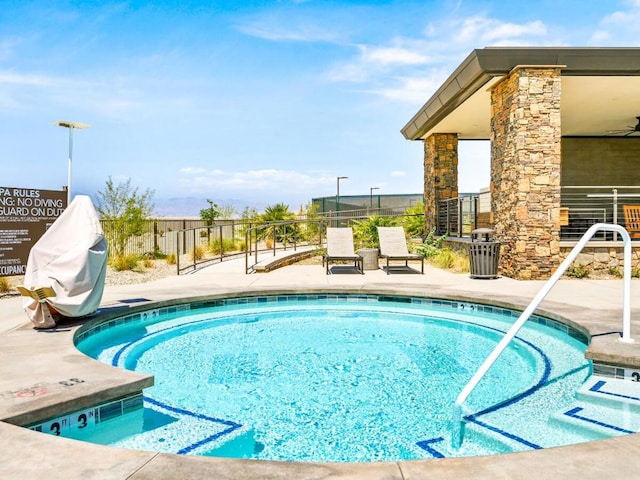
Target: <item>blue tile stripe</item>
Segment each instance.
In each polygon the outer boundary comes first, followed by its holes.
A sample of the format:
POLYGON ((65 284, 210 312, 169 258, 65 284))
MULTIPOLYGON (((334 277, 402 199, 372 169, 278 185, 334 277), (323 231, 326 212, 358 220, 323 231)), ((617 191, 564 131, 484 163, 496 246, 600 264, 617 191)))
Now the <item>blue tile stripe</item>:
POLYGON ((230 428, 223 430, 183 448, 176 452, 178 454, 187 454, 201 447, 235 431, 242 427, 242 425, 233 421, 225 420, 190 411, 186 409, 171 406, 147 396, 143 396, 144 400, 149 403, 167 411, 215 423, 228 426, 230 428))
MULTIPOLYGON (((530 347, 540 355, 544 364, 544 369, 543 373, 536 384, 523 392, 506 401, 479 411, 464 418, 474 419, 480 416, 488 414, 509 406, 514 404, 532 395, 549 383, 549 379, 552 369, 552 363, 542 349, 530 342, 516 335, 514 338, 519 340, 530 347)), ((501 333, 507 333, 499 329, 489 328, 501 333)))
POLYGON ((606 381, 600 380, 593 385, 588 391, 596 392, 601 394, 624 399, 636 401, 640 402, 640 398, 635 396, 627 395, 609 391, 606 391, 602 389, 606 384, 606 381))
POLYGON ((515 441, 533 449, 542 449, 543 447, 527 440, 514 434, 505 431, 488 424, 480 421, 475 418, 469 418, 469 422, 470 421, 493 432, 497 433, 511 440, 515 441))
MULTIPOLYGON (((332 302, 348 301, 353 302, 390 302, 419 304, 454 310, 469 310, 475 312, 503 316, 510 318, 518 318, 521 312, 506 308, 462 301, 383 294, 334 294, 321 293, 315 294, 264 295, 226 298, 202 301, 195 301, 191 303, 158 308, 114 318, 101 323, 99 318, 82 326, 73 337, 76 344, 110 327, 140 321, 150 317, 148 312, 156 312, 161 316, 178 312, 208 308, 235 305, 281 302, 285 303, 302 302, 310 300, 324 300, 332 302)), ((588 346, 589 340, 584 333, 572 327, 551 319, 537 315, 532 315, 528 321, 541 324, 565 333, 588 346)))
POLYGON ((620 427, 602 422, 598 420, 586 417, 586 416, 579 415, 577 414, 585 409, 581 407, 576 407, 564 413, 564 415, 595 425, 616 431, 621 433, 628 434, 632 434, 636 432, 620 427))
POLYGON ((430 445, 441 442, 445 439, 442 437, 438 437, 436 438, 417 442, 417 446, 418 446, 429 453, 435 458, 445 458, 445 455, 435 449, 430 445))
POLYGON ((200 419, 205 420, 212 422, 230 426, 237 428, 243 427, 242 425, 232 421, 226 420, 221 419, 198 413, 185 409, 171 406, 163 402, 159 401, 147 396, 143 396, 144 400, 151 404, 159 407, 171 412, 200 419))

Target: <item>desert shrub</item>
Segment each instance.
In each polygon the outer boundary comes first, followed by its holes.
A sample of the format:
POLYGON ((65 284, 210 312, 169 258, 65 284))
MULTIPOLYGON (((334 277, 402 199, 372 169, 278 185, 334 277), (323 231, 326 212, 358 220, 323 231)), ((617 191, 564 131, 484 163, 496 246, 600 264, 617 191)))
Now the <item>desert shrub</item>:
POLYGON ((132 186, 130 178, 116 185, 110 176, 106 182, 105 190, 97 192, 97 204, 96 209, 100 215, 103 225, 104 232, 110 246, 109 255, 116 258, 125 256, 125 248, 130 239, 140 236, 147 232, 151 214, 153 210, 153 191, 148 189, 142 192, 132 186))
POLYGON ((405 216, 400 218, 400 223, 405 230, 408 237, 413 238, 423 237, 424 233, 424 204, 420 202, 409 207, 405 212, 405 216))
POLYGON ((0 277, 0 293, 7 293, 11 291, 12 290, 12 286, 10 280, 6 277, 0 277))
POLYGON ((166 259, 167 264, 171 265, 175 265, 177 262, 176 255, 172 253, 172 254, 167 255, 165 261, 166 259))
MULTIPOLYGON (((226 252, 243 251, 244 239, 242 241, 230 238, 222 239, 222 253, 226 252)), ((215 255, 220 254, 221 250, 221 243, 219 238, 216 238, 209 244, 208 249, 210 253, 215 255)))
POLYGON ((139 257, 136 255, 131 254, 127 255, 117 255, 111 258, 109 262, 112 268, 117 271, 123 271, 130 270, 135 271, 138 267, 139 257))
POLYGON ((619 267, 615 266, 611 266, 613 267, 609 267, 608 271, 609 275, 619 278, 622 278, 623 275, 619 267))
POLYGON ((437 238, 435 236, 435 229, 432 229, 429 233, 425 239, 423 243, 415 247, 416 252, 422 255, 427 259, 436 255, 443 249, 442 245, 446 238, 446 236, 442 236, 437 238))
POLYGON ((377 215, 373 215, 363 220, 357 220, 352 222, 353 233, 354 237, 354 243, 356 248, 379 248, 379 241, 377 227, 382 226, 380 227, 396 226, 396 220, 389 217, 382 217, 377 215))
POLYGON ((577 279, 586 278, 589 276, 589 269, 582 264, 573 264, 566 270, 565 275, 572 278, 579 278, 577 279))
POLYGON ((168 255, 158 249, 157 249, 152 252, 148 252, 144 254, 143 253, 143 258, 146 258, 154 260, 159 260, 166 259, 168 255))
POLYGON ((429 263, 439 268, 461 272, 464 271, 469 271, 468 257, 462 253, 448 248, 441 249, 435 254, 428 258, 429 263))
POLYGON ((205 254, 205 248, 202 246, 196 246, 190 253, 190 259, 196 261, 201 260, 204 258, 205 254))
POLYGON ((315 204, 311 204, 306 206, 304 211, 306 218, 310 222, 300 226, 300 239, 309 243, 313 243, 318 242, 321 229, 321 225, 320 222, 314 222, 314 220, 319 220, 320 217, 318 213, 319 205, 315 204))

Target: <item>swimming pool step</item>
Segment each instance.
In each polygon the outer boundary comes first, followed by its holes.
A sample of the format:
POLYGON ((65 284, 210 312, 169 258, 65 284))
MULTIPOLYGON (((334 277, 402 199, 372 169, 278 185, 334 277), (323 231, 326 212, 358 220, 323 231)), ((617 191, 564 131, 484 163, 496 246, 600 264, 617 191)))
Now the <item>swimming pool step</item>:
POLYGON ((597 376, 594 375, 589 378, 579 390, 576 395, 577 400, 584 402, 616 408, 621 408, 623 405, 635 412, 640 414, 640 382, 633 382, 626 380, 597 376))
POLYGON ((467 423, 465 429, 464 440, 459 450, 453 447, 450 433, 440 437, 418 441, 416 445, 422 453, 418 458, 444 458, 466 456, 477 456, 492 455, 525 450, 522 446, 506 437, 495 433, 490 430, 484 429, 473 423, 467 423))
POLYGON ((586 402, 579 402, 555 415, 550 419, 550 423, 561 428, 568 428, 576 432, 581 432, 585 437, 585 441, 633 433, 640 431, 640 414, 624 404, 620 404, 619 408, 615 408, 586 402))

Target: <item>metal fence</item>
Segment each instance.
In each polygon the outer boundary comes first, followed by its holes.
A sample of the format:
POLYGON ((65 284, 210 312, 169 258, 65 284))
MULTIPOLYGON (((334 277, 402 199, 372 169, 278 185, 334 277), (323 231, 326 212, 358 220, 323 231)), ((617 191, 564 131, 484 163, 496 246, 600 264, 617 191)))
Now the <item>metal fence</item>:
MULTIPOLYGON (((581 238, 588 228, 597 223, 610 223, 628 227, 623 208, 624 205, 640 205, 640 186, 568 186, 562 188, 561 199, 561 239, 569 240, 581 238)), ((619 240, 619 236, 613 232, 598 232, 594 238, 605 240, 619 240)))
POLYGON ((274 258, 278 251, 285 251, 289 249, 296 251, 299 246, 310 246, 314 245, 321 249, 323 243, 323 239, 326 234, 327 219, 320 218, 315 219, 308 219, 274 222, 252 226, 245 230, 245 273, 254 272, 259 261, 259 253, 264 252, 272 252, 274 258))
POLYGON ((211 226, 202 225, 177 231, 173 234, 175 241, 175 248, 169 252, 175 256, 178 275, 186 271, 191 271, 207 264, 219 262, 229 258, 236 258, 244 254, 247 245, 244 240, 246 231, 252 227, 254 223, 230 220, 217 221, 211 226))
POLYGON ((246 271, 251 271, 257 261, 259 253, 272 252, 275 256, 279 251, 312 245, 321 246, 328 226, 351 226, 355 220, 363 220, 375 215, 382 217, 404 217, 407 206, 387 209, 361 209, 321 215, 300 215, 295 220, 268 223, 229 221, 225 224, 215 225, 211 227, 201 226, 175 231, 176 243, 175 252, 178 274, 195 270, 207 264, 245 255, 246 271))
MULTIPOLYGON (((560 225, 560 240, 579 240, 590 227, 597 223, 607 223, 620 225, 626 228, 628 221, 624 216, 624 205, 640 205, 640 186, 566 186, 561 188, 560 225)), ((481 227, 489 226, 487 221, 483 217, 489 213, 481 205, 486 204, 482 197, 488 194, 470 194, 438 202, 437 210, 437 234, 442 235, 446 234, 459 237, 469 236, 474 229, 481 227)), ((597 233, 595 239, 610 241, 619 240, 617 233, 601 231, 597 233)))
POLYGON ((437 214, 437 220, 436 235, 445 235, 457 237, 470 236, 472 231, 478 227, 479 199, 479 195, 473 194, 469 194, 441 201, 438 203, 437 214))
MULTIPOLYGON (((187 219, 152 219, 145 223, 142 234, 130 237, 124 246, 123 255, 152 255, 158 253, 170 254, 177 251, 176 246, 177 239, 175 233, 184 230, 204 226, 203 220, 187 219)), ((117 231, 117 224, 115 221, 101 220, 101 224, 109 245, 114 245, 117 237, 120 232, 117 231)))

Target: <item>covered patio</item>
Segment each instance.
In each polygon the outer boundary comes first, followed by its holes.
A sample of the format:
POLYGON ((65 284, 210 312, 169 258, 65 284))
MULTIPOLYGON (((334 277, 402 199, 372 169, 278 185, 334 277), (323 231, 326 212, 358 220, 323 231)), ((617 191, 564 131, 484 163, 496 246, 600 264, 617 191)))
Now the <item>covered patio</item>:
MULTIPOLYGON (((550 276, 581 235, 595 222, 619 223, 633 233, 629 207, 640 204, 640 48, 514 48, 492 47, 473 51, 404 127, 402 133, 406 139, 424 142, 424 187, 426 232, 435 227, 439 234, 463 235, 478 227, 491 227, 502 244, 500 274, 519 279, 544 279, 550 276), (491 143, 491 178, 486 192, 461 198, 458 188, 458 141, 488 139, 491 143)), ((622 262, 622 244, 615 234, 602 234, 577 261, 594 269, 615 271, 622 262)), ((633 267, 640 268, 639 244, 634 250, 633 267)))

